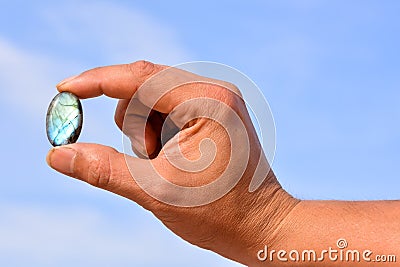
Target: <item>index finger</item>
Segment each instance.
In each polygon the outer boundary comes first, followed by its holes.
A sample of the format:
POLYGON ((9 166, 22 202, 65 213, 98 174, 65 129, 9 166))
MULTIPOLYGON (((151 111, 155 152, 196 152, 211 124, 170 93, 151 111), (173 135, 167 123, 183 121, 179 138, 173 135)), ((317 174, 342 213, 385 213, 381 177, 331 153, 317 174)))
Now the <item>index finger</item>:
POLYGON ((139 61, 129 64, 116 65, 96 68, 85 72, 75 77, 66 80, 57 85, 59 92, 66 91, 76 94, 79 98, 89 98, 99 96, 103 94, 113 98, 124 99, 130 99, 134 96, 151 109, 164 113, 169 113, 176 107, 187 100, 204 97, 210 97, 228 104, 232 98, 227 96, 236 94, 240 97, 239 91, 231 84, 210 78, 204 77, 182 69, 155 64, 147 61, 139 61), (216 90, 217 87, 222 90, 216 90))
POLYGON ((133 63, 101 67, 86 71, 75 77, 63 81, 58 84, 57 88, 60 92, 67 91, 73 93, 82 99, 96 97, 103 94, 110 97, 120 99, 130 99, 141 85, 148 79, 155 74, 167 68, 167 66, 160 65, 145 61, 138 61, 133 63))

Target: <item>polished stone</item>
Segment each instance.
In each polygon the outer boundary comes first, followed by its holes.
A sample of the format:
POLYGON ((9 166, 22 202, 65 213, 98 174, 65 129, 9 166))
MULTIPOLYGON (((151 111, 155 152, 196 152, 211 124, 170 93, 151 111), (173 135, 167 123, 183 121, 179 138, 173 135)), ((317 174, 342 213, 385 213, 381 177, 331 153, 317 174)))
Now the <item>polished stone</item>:
POLYGON ((54 97, 50 104, 47 112, 46 121, 46 127, 47 135, 48 139, 53 146, 57 146, 69 144, 76 142, 80 134, 82 126, 83 121, 83 117, 82 106, 77 96, 71 93, 67 92, 61 92, 54 97))

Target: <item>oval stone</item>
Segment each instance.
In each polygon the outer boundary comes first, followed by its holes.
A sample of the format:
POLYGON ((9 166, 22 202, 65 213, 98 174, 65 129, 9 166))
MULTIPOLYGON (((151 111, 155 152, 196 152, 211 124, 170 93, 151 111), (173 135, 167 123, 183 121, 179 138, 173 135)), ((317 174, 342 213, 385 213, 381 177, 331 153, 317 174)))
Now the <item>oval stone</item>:
POLYGON ((57 146, 69 144, 76 142, 80 134, 82 126, 83 120, 83 115, 82 106, 77 96, 69 92, 61 92, 54 97, 50 104, 47 112, 46 121, 46 127, 47 135, 48 139, 53 146, 57 146))

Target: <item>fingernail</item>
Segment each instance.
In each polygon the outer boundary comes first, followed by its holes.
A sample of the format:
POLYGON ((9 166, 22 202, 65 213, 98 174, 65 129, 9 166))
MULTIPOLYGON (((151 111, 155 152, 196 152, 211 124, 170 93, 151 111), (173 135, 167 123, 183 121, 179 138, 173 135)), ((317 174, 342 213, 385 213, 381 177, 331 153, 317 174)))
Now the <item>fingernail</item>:
POLYGON ((56 147, 51 150, 48 155, 47 154, 46 160, 49 166, 58 171, 65 174, 73 174, 75 156, 77 154, 75 150, 71 148, 67 147, 56 147))
POLYGON ((63 80, 56 85, 56 87, 59 87, 64 85, 69 82, 73 80, 80 75, 75 75, 70 77, 69 77, 63 80))

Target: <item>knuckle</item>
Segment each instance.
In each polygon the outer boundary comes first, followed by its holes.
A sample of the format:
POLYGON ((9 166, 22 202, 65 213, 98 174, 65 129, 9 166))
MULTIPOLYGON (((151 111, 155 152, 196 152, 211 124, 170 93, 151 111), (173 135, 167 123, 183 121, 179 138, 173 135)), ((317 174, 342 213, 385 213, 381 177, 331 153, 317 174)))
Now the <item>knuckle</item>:
POLYGON ((145 77, 150 75, 153 74, 156 69, 156 65, 154 63, 144 60, 140 60, 133 63, 131 63, 127 65, 130 71, 138 74, 145 77))
POLYGON ((222 84, 222 86, 223 86, 228 89, 235 94, 241 98, 243 98, 242 94, 240 90, 235 84, 229 82, 225 82, 225 80, 222 84))
POLYGON ((218 83, 218 87, 217 90, 214 90, 213 93, 216 99, 220 100, 229 106, 233 107, 237 106, 239 103, 243 98, 238 88, 233 84, 226 82, 221 82, 223 83, 218 83))
POLYGON ((218 88, 217 92, 227 95, 229 94, 236 95, 241 98, 243 98, 242 94, 239 88, 234 84, 233 83, 221 80, 214 80, 210 83, 214 85, 214 90, 216 86, 218 88))
POLYGON ((87 182, 91 185, 100 188, 107 188, 111 185, 112 175, 111 171, 110 160, 108 156, 105 160, 96 160, 92 162, 89 166, 87 170, 87 182))
POLYGON ((208 95, 209 96, 218 100, 222 101, 228 105, 232 105, 236 104, 238 100, 243 99, 243 97, 239 89, 235 84, 228 82, 220 80, 214 80, 210 83, 206 83, 203 87, 199 87, 205 89, 208 95))

